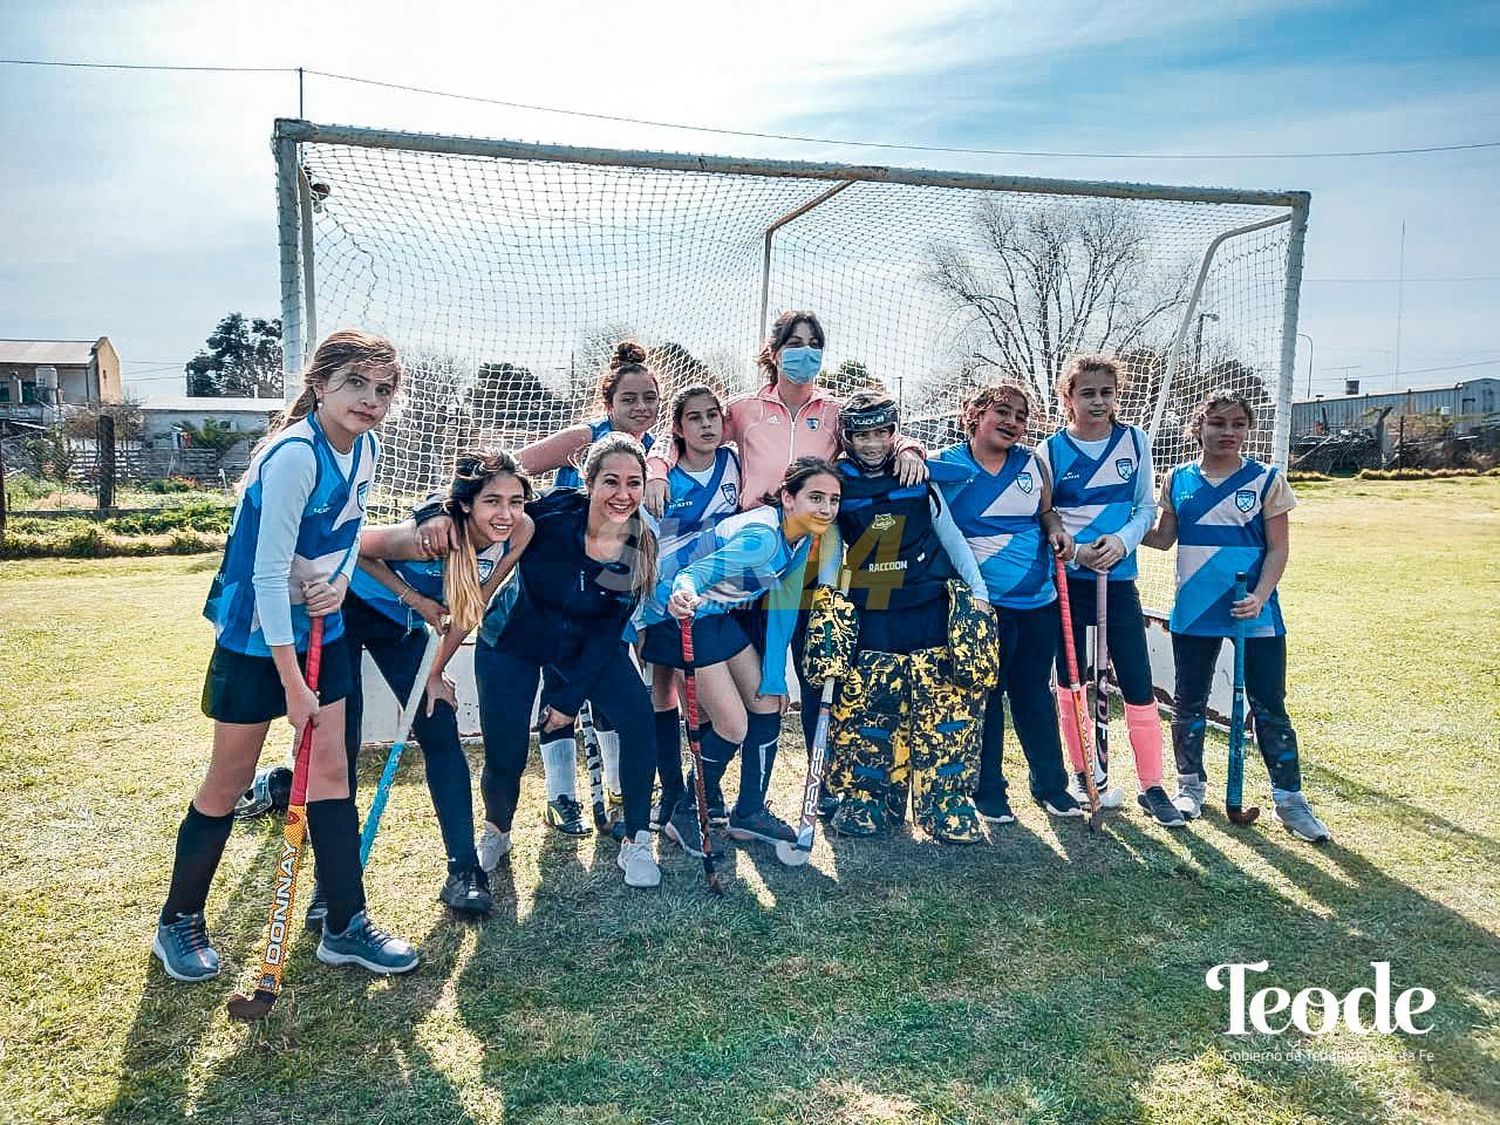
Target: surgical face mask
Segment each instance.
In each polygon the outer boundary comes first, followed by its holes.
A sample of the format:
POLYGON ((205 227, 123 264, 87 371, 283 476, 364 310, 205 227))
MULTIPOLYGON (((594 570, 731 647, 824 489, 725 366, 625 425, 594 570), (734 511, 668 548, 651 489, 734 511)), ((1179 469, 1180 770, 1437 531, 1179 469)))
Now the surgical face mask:
POLYGON ((823 351, 818 347, 785 347, 780 354, 782 373, 792 382, 800 385, 812 382, 821 371, 823 351))

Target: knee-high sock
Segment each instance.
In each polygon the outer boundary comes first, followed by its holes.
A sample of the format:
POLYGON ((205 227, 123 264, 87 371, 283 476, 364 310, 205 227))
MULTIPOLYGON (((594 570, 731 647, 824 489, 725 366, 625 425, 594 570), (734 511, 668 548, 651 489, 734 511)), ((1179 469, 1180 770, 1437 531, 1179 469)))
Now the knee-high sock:
POLYGON ((759 811, 765 804, 777 752, 781 723, 781 715, 750 713, 747 720, 747 733, 742 754, 740 791, 735 805, 740 815, 750 815, 759 811))
POLYGON ((1071 691, 1066 687, 1060 685, 1055 689, 1059 718, 1059 727, 1063 743, 1066 749, 1072 772, 1078 774, 1083 772, 1086 764, 1083 745, 1080 740, 1080 731, 1074 697, 1071 691))
POLYGON ((1125 703, 1124 709, 1129 739, 1134 756, 1139 783, 1143 790, 1161 784, 1163 768, 1163 739, 1160 721, 1155 704, 1135 704, 1125 703))
POLYGON ((359 819, 354 800, 350 798, 309 801, 307 808, 307 824, 316 851, 321 886, 328 903, 328 912, 325 926, 330 933, 343 933, 354 915, 365 907, 365 896, 359 859, 359 819))
POLYGON ((598 730, 596 733, 599 740, 602 762, 603 783, 606 790, 613 793, 621 793, 620 760, 620 742, 619 733, 614 730, 598 730))
POLYGON ((739 745, 725 739, 709 726, 700 727, 699 739, 703 762, 705 790, 711 804, 720 796, 722 779, 734 756, 739 751, 739 745))
POLYGON ((680 720, 678 708, 654 712, 657 772, 660 782, 664 801, 672 800, 681 795, 685 786, 682 767, 680 720))
POLYGON ((165 924, 175 923, 180 915, 203 912, 209 889, 233 825, 233 813, 211 817, 190 804, 178 832, 174 864, 168 896, 159 919, 165 924))
POLYGON ((540 751, 544 769, 547 797, 550 802, 564 795, 577 800, 577 750, 573 732, 570 727, 562 737, 556 737, 540 743, 540 751))

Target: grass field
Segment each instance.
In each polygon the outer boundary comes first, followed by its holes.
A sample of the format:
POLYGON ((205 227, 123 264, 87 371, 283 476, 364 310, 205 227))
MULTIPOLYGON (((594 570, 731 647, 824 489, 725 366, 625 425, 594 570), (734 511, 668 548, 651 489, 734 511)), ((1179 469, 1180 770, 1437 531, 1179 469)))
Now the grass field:
MULTIPOLYGON (((210 926, 228 966, 219 982, 187 987, 167 980, 147 952, 181 814, 204 764, 209 726, 196 704, 211 634, 198 613, 216 557, 1 563, 0 905, 10 946, 0 963, 0 1117, 7 1121, 642 1122, 1307 1122, 1500 1120, 1500 683, 1500 479, 1304 485, 1283 597, 1291 632, 1291 709, 1302 740, 1308 792, 1336 838, 1322 850, 1294 841, 1266 817, 1250 831, 1230 827, 1219 812, 1175 834, 1122 811, 1097 838, 1028 806, 984 848, 953 851, 903 836, 875 844, 819 840, 810 869, 784 870, 764 851, 739 851, 729 863, 727 900, 707 900, 697 863, 670 852, 658 892, 625 889, 608 844, 567 844, 539 824, 540 776, 529 770, 513 863, 496 873, 497 914, 481 927, 451 921, 437 903, 437 831, 414 752, 403 767, 369 877, 377 917, 420 945, 425 961, 413 977, 389 982, 316 964, 310 938, 297 941, 287 993, 268 1020, 251 1028, 226 1021, 223 1001, 257 956, 280 822, 237 827, 209 903, 210 926), (1370 981, 1369 961, 1390 961, 1397 990, 1418 984, 1437 993, 1428 1036, 1226 1037, 1227 998, 1204 988, 1204 971, 1221 961, 1270 961, 1264 983, 1345 991, 1370 981)), ((790 806, 797 749, 789 725, 778 803, 790 806)), ((1269 805, 1264 768, 1250 762, 1248 795, 1269 805)), ((368 795, 380 764, 368 755, 361 784, 368 795)))

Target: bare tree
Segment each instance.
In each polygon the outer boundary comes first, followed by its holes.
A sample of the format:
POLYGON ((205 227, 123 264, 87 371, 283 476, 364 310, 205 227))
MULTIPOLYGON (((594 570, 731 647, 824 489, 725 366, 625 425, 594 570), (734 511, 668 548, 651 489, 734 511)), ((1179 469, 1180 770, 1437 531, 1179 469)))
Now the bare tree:
POLYGON ((975 255, 948 243, 934 248, 930 279, 969 319, 961 334, 962 366, 975 378, 987 368, 999 368, 1029 379, 1042 402, 1052 405, 1052 388, 1068 356, 1081 351, 1121 352, 1155 346, 1170 328, 1170 311, 1182 305, 1188 287, 1190 263, 1153 260, 1149 232, 1129 201, 1107 200, 1042 209, 1025 208, 986 196, 973 213, 982 249, 975 255))

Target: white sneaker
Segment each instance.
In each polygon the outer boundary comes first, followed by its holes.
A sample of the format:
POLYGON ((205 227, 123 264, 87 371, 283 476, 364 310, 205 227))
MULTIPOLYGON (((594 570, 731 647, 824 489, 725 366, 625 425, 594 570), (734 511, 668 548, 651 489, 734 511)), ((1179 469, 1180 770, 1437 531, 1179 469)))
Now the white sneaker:
POLYGON ((660 869, 653 855, 651 833, 647 830, 640 830, 633 840, 623 840, 617 859, 617 864, 624 873, 624 880, 627 886, 642 888, 659 886, 661 878, 660 869))
POLYGON ((1179 774, 1177 779, 1178 791, 1172 802, 1185 819, 1191 820, 1201 817, 1206 793, 1206 783, 1195 774, 1185 775, 1179 774))
MULTIPOLYGON (((1107 810, 1119 809, 1123 804, 1124 795, 1120 787, 1109 785, 1107 779, 1099 789, 1099 808, 1107 810)), ((1091 807, 1082 773, 1074 773, 1068 789, 1069 794, 1085 809, 1091 807)))
POLYGON ((486 821, 476 847, 481 869, 487 873, 493 872, 501 859, 511 851, 512 846, 511 833, 502 831, 486 821))

